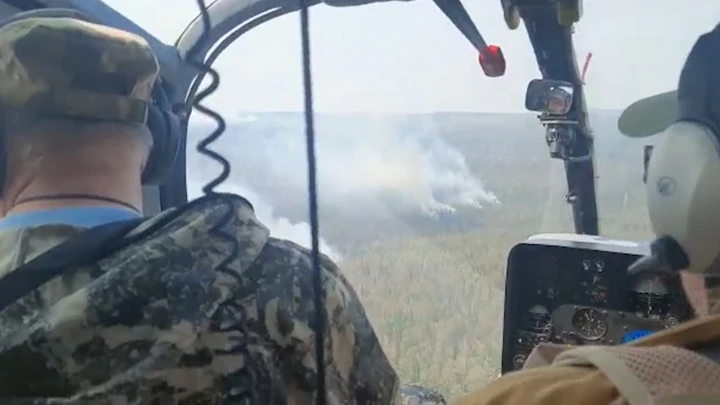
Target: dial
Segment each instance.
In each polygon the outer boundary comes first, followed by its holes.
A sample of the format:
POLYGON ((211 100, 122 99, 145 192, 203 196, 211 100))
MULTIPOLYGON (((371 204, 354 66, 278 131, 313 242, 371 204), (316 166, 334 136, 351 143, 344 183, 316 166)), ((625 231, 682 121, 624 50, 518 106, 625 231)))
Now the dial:
POLYGON ((595 263, 595 268, 596 272, 601 273, 602 273, 605 267, 605 265, 604 261, 600 260, 596 260, 595 263))
POLYGON ((542 330, 546 328, 551 322, 551 316, 547 308, 541 305, 534 305, 530 309, 526 319, 527 327, 533 330, 542 330))
POLYGON ((667 315, 665 319, 665 328, 671 328, 679 324, 680 322, 678 318, 672 315, 667 315))
POLYGON ((633 287, 633 291, 637 293, 644 294, 651 294, 655 296, 663 296, 668 295, 670 290, 663 280, 658 276, 653 276, 649 277, 644 277, 638 280, 633 287))
POLYGON ((571 323, 579 337, 585 340, 597 340, 603 337, 608 332, 608 325, 606 317, 598 310, 590 308, 583 308, 576 311, 572 316, 571 323))
POLYGON ((589 259, 584 259, 582 263, 583 270, 588 271, 592 270, 591 269, 592 263, 589 259))
POLYGON ((526 356, 523 354, 518 354, 513 357, 513 367, 517 370, 518 370, 522 369, 526 360, 526 356))
POLYGON ((604 271, 605 265, 604 261, 600 260, 596 260, 584 259, 582 262, 582 266, 584 271, 594 273, 601 273, 604 271))
POLYGON ((601 304, 606 302, 608 294, 607 289, 604 284, 603 280, 599 274, 592 274, 587 277, 587 279, 580 282, 581 291, 587 301, 584 302, 591 304, 601 304))
POLYGON ((659 276, 651 276, 649 277, 644 277, 638 280, 633 287, 633 297, 636 302, 636 312, 640 313, 648 317, 656 317, 666 313, 669 309, 671 303, 670 288, 659 276))
POLYGON ((588 293, 589 298, 592 304, 601 304, 606 302, 607 298, 607 292, 604 286, 598 286, 598 287, 591 289, 588 293))

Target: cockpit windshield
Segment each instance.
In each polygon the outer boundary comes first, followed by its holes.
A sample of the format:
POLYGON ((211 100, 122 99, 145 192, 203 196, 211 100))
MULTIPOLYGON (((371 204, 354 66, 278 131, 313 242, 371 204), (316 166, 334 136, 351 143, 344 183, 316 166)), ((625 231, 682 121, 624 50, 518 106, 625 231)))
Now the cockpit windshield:
MULTIPOLYGON (((542 77, 524 27, 511 32, 503 20, 500 0, 465 3, 476 24, 504 50, 508 70, 502 78, 487 78, 478 66, 476 52, 431 2, 392 2, 352 8, 315 7, 311 10, 313 75, 317 133, 321 251, 337 261, 358 292, 386 352, 404 381, 437 387, 450 399, 480 387, 499 373, 507 254, 513 245, 537 233, 575 232, 564 162, 550 157, 545 132, 535 113, 526 111, 523 102, 528 81, 542 77)), ((583 19, 576 25, 575 42, 579 67, 591 52, 584 88, 594 143, 598 214, 602 236, 639 240, 650 238, 643 183, 643 143, 621 137, 616 122, 623 108, 639 98, 674 89, 683 60, 698 35, 714 27, 720 14, 720 2, 709 0, 686 1, 586 1, 583 19)), ((307 177, 299 21, 293 13, 251 30, 220 56, 216 64, 222 83, 207 103, 223 114, 229 128, 213 148, 232 162, 232 176, 220 189, 245 196, 274 236, 309 246, 307 177)), ((197 13, 195 2, 176 0, 105 0, 113 7, 170 44, 197 13)), ((221 168, 195 151, 195 144, 216 125, 194 115, 189 128, 187 177, 189 198, 198 197, 203 184, 217 175, 221 168)))

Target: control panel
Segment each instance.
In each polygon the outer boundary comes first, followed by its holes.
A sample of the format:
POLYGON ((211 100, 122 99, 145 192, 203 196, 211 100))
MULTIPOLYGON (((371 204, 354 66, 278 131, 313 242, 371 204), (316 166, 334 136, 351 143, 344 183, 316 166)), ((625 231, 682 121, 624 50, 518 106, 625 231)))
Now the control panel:
POLYGON ((627 271, 629 265, 649 253, 648 244, 608 239, 596 236, 569 234, 543 234, 534 236, 512 248, 508 258, 506 279, 502 361, 502 374, 522 368, 529 353, 537 344, 545 342, 579 345, 595 344, 615 345, 624 343, 688 320, 694 315, 686 298, 678 277, 668 279, 652 275, 630 276, 627 271))

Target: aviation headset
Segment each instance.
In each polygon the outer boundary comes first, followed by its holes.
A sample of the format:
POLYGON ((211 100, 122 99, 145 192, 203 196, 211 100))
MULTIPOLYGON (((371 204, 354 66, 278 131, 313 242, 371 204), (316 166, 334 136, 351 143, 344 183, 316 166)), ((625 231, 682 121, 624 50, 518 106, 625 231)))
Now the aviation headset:
MULTIPOLYGON (((656 259, 655 264, 660 264, 673 271, 685 270, 715 278, 720 276, 720 25, 712 31, 700 37, 691 51, 682 70, 677 93, 678 119, 661 134, 653 149, 647 172, 647 201, 650 220, 653 230, 658 237, 651 246, 652 256, 656 259)), ((647 266, 638 266, 638 271, 647 266)))
MULTIPOLYGON (((142 176, 142 184, 147 185, 156 185, 161 184, 173 170, 180 148, 183 132, 179 117, 172 110, 172 106, 159 76, 152 91, 152 102, 147 105, 146 125, 153 137, 153 146, 142 176)), ((30 18, 71 18, 97 24, 102 24, 89 16, 76 10, 57 8, 43 9, 21 12, 5 20, 0 22, 0 28, 14 22, 30 18)), ((0 194, 5 181, 6 163, 6 152, 4 143, 0 136, 0 179, 0 194)))

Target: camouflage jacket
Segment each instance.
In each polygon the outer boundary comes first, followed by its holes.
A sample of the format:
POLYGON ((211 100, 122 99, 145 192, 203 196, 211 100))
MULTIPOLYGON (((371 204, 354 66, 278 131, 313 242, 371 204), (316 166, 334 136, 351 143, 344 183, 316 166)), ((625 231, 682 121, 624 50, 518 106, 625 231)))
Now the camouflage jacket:
MULTIPOLYGON (((311 404, 315 399, 316 372, 313 333, 312 269, 309 251, 293 243, 269 237, 269 232, 256 218, 250 204, 238 197, 223 199, 205 197, 190 204, 185 208, 164 213, 147 221, 126 237, 137 240, 90 267, 73 269, 52 280, 0 313, 0 404, 311 404), (237 240, 237 256, 227 261, 235 246, 228 238, 237 240)), ((401 403, 398 378, 386 357, 356 295, 335 264, 325 257, 321 258, 327 321, 325 348, 327 392, 330 404, 382 404, 401 403)), ((67 226, 47 225, 39 227, 0 233, 0 276, 82 230, 67 226)))

